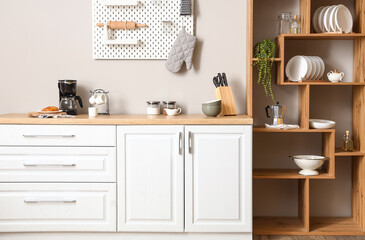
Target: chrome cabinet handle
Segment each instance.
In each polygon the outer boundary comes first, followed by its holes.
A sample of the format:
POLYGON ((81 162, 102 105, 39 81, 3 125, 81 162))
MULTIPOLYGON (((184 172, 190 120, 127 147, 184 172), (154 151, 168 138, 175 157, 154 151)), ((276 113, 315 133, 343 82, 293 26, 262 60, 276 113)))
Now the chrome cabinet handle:
POLYGON ((192 134, 189 130, 188 134, 189 142, 189 153, 192 153, 192 134))
POLYGON ((179 154, 182 154, 182 134, 183 133, 179 132, 179 154))
POLYGON ((24 198, 24 203, 76 203, 76 199, 68 199, 52 200, 41 200, 34 198, 26 198, 25 200, 24 198))
POLYGON ((23 137, 28 138, 44 137, 54 138, 58 137, 67 138, 73 138, 77 136, 73 135, 25 135, 24 133, 23 137))
POLYGON ((74 163, 69 163, 71 164, 65 163, 47 163, 43 164, 39 163, 23 163, 23 166, 28 167, 45 166, 51 166, 68 167, 74 167, 77 165, 74 163))

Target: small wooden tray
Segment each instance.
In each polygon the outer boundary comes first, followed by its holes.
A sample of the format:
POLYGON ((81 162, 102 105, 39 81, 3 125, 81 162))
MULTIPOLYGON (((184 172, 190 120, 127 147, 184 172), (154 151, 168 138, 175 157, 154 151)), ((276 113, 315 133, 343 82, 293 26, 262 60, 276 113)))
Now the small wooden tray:
POLYGON ((45 112, 28 112, 28 117, 40 117, 38 116, 46 114, 53 115, 66 115, 66 112, 57 112, 53 113, 45 112))

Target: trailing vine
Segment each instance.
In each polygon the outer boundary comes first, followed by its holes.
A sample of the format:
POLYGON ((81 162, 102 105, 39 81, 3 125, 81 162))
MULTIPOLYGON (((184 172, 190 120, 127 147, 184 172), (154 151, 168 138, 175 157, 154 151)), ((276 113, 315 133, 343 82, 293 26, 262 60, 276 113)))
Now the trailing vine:
POLYGON ((253 66, 256 66, 258 69, 258 78, 257 83, 263 85, 264 90, 267 97, 271 97, 271 98, 275 105, 275 99, 272 88, 271 81, 271 76, 272 76, 271 72, 273 64, 273 60, 275 52, 275 43, 269 39, 265 40, 257 43, 254 48, 254 53, 256 58, 258 58, 258 61, 253 63, 253 66))

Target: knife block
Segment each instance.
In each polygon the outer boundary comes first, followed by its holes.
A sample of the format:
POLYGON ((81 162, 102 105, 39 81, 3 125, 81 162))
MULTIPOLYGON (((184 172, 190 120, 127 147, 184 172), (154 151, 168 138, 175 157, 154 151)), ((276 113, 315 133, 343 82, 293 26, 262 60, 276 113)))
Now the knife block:
POLYGON ((225 87, 219 87, 215 89, 215 93, 216 99, 218 99, 222 100, 222 110, 221 115, 224 116, 230 116, 237 115, 236 105, 234 100, 232 91, 231 87, 227 86, 225 87))

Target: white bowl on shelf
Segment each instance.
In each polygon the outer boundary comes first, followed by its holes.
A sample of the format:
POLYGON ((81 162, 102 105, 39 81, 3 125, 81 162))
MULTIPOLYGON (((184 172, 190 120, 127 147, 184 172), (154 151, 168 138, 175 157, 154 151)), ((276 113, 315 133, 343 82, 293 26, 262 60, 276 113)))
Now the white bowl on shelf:
POLYGON ((333 128, 336 124, 336 122, 330 120, 318 119, 310 119, 309 122, 310 127, 314 129, 329 129, 333 128))
POLYGON ((315 170, 319 168, 323 165, 324 161, 328 160, 330 159, 322 156, 312 155, 297 155, 295 156, 291 156, 297 166, 302 169, 299 173, 300 175, 309 176, 314 176, 319 175, 319 172, 315 170))

